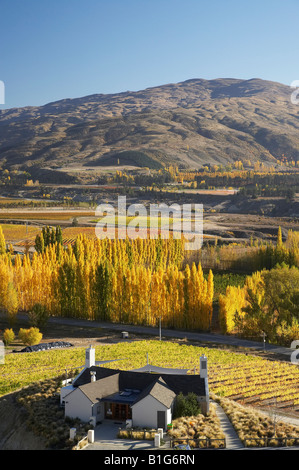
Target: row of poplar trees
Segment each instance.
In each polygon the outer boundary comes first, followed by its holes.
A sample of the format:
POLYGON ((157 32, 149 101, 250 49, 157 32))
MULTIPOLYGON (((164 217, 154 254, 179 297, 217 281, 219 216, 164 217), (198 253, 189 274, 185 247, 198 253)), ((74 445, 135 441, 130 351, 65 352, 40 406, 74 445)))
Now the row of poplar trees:
MULTIPOLYGON (((59 231, 51 232, 46 230, 36 241, 36 251, 30 259, 29 255, 12 257, 9 253, 0 256, 0 271, 1 285, 10 285, 16 295, 19 310, 30 311, 37 303, 46 307, 50 315, 143 325, 157 326, 160 318, 164 327, 209 330, 211 322, 213 299, 213 276, 212 272, 205 278, 200 264, 184 265, 184 241, 175 239, 131 240, 90 239, 80 234, 73 245, 64 246, 61 241, 59 231)), ((0 304, 4 305, 5 292, 0 292, 0 304)))

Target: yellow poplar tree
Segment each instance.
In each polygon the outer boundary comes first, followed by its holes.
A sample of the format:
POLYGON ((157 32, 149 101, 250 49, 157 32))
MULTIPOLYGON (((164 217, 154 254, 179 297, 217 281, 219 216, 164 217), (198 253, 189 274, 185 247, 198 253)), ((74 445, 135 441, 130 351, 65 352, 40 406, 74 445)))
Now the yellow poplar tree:
POLYGON ((220 294, 219 299, 219 320, 221 329, 224 334, 233 332, 235 325, 234 318, 236 313, 241 314, 243 313, 242 310, 246 305, 246 300, 245 298, 246 294, 246 289, 239 286, 227 286, 225 295, 220 294))

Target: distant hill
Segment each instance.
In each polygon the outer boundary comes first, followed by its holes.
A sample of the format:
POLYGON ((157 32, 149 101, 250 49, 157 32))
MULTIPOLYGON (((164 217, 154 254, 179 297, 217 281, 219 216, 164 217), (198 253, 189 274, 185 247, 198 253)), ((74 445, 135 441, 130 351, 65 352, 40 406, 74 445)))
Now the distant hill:
POLYGON ((193 79, 179 83, 159 86, 140 91, 106 95, 100 94, 74 99, 65 99, 42 106, 18 108, 0 111, 0 159, 10 166, 32 169, 45 168, 56 170, 61 167, 125 165, 158 168, 169 163, 195 168, 207 163, 226 163, 246 159, 273 163, 283 155, 290 160, 299 160, 299 107, 290 102, 291 88, 285 85, 259 79, 244 80, 234 79, 217 79, 213 80, 193 79))

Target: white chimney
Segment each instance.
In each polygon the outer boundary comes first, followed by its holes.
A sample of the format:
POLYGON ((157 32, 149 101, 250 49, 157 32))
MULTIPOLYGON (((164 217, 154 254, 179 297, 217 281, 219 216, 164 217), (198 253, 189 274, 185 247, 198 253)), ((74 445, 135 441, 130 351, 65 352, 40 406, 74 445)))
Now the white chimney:
POLYGON ((95 366, 95 350, 90 344, 90 347, 86 349, 85 358, 85 367, 87 368, 91 368, 89 367, 95 366))
POLYGON ((96 371, 90 371, 91 377, 91 382, 96 382, 96 371))
POLYGON ((208 377, 207 364, 207 357, 204 355, 203 354, 200 358, 200 377, 202 378, 206 378, 208 377))
POLYGON ((208 376, 207 361, 207 357, 203 354, 200 358, 200 376, 203 380, 204 378, 205 390, 205 395, 202 400, 201 403, 201 410, 202 412, 205 416, 209 414, 209 395, 208 376))

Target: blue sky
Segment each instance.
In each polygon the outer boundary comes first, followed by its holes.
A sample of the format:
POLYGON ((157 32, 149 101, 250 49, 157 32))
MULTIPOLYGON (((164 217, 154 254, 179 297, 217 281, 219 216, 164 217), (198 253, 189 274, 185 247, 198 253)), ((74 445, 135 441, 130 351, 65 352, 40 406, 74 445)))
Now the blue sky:
POLYGON ((0 0, 0 79, 5 83, 5 105, 0 105, 0 109, 31 105, 41 105, 64 98, 72 98, 97 93, 115 93, 130 90, 134 91, 154 86, 196 78, 210 79, 224 77, 249 79, 255 77, 276 81, 290 85, 292 81, 299 80, 298 36, 299 0, 253 0, 249 2, 232 0, 53 0, 0 0))

